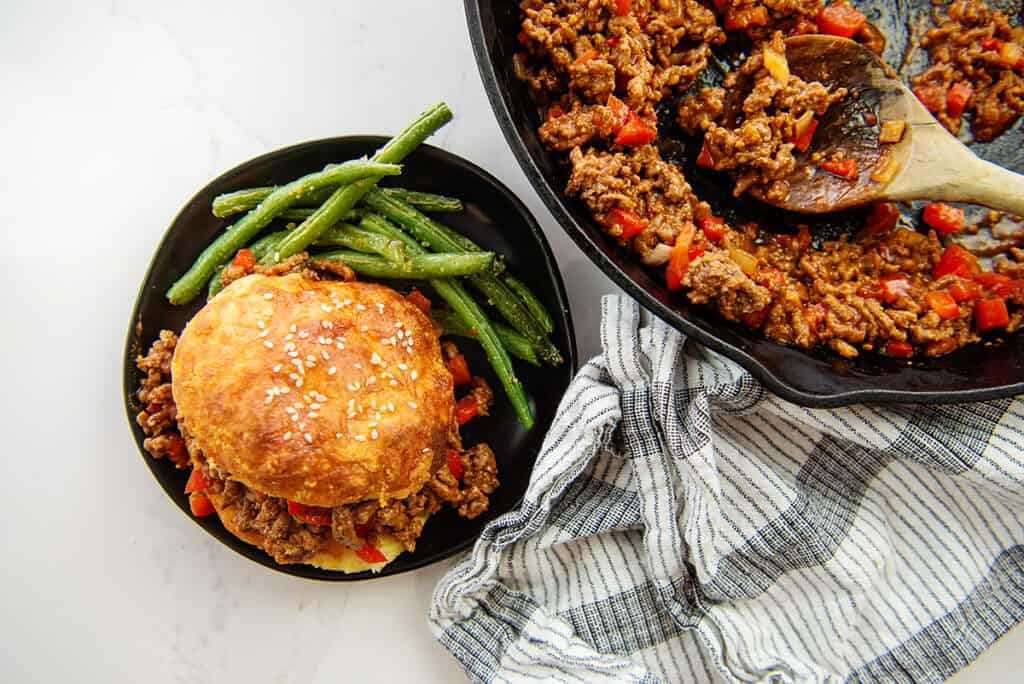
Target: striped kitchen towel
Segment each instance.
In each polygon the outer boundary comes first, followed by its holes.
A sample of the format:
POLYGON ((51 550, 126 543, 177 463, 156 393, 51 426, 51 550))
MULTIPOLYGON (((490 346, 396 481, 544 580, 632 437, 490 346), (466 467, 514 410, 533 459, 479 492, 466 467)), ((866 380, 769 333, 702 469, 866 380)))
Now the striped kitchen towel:
POLYGON ((570 386, 537 461, 521 507, 489 523, 472 551, 448 572, 436 590, 430 618, 438 638, 477 681, 656 682, 939 682, 963 667, 1024 617, 1024 403, 1021 399, 952 406, 859 406, 830 410, 807 409, 775 398, 738 366, 691 343, 657 319, 641 329, 638 305, 622 296, 603 299, 602 355, 586 364, 570 386))

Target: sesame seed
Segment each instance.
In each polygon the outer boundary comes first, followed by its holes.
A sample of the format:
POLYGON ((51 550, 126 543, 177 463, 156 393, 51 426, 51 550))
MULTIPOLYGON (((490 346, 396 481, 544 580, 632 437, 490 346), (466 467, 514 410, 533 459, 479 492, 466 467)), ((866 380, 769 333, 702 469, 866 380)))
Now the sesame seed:
POLYGON ((400 321, 399 321, 395 323, 395 327, 398 328, 402 328, 404 324, 400 321))
POLYGON ((366 309, 366 307, 360 303, 357 303, 355 308, 360 311, 365 311, 366 309))
POLYGON ((269 349, 273 349, 273 344, 271 341, 267 340, 265 341, 264 342, 264 346, 269 349))
POLYGON ((313 367, 316 365, 314 361, 312 361, 306 360, 305 363, 306 367, 312 368, 313 367))
POLYGON ((304 430, 305 427, 305 423, 303 422, 299 422, 298 426, 299 430, 304 430))
POLYGON ((297 335, 299 339, 305 339, 309 338, 310 334, 306 331, 298 331, 297 335))
POLYGON ((294 413, 292 414, 291 415, 291 420, 294 422, 298 421, 299 417, 298 414, 294 413))
POLYGON ((310 354, 306 356, 306 360, 315 361, 316 359, 316 357, 311 354, 310 354))
POLYGON ((382 303, 379 302, 376 304, 379 314, 383 315, 384 313, 384 307, 382 303))
POLYGON ((428 447, 422 449, 421 453, 428 453, 432 450, 428 447))
POLYGON ((313 419, 318 418, 319 414, 315 412, 311 412, 307 414, 306 418, 309 419, 313 419))
POLYGON ((328 375, 333 376, 336 372, 336 368, 332 366, 328 370, 328 375))
POLYGON ((281 390, 281 394, 287 394, 290 392, 290 388, 289 388, 285 386, 281 390))
POLYGON ((361 442, 366 441, 366 437, 362 435, 356 435, 355 434, 354 439, 361 442))
POLYGON ((285 352, 291 351, 296 349, 296 345, 292 342, 287 342, 284 346, 283 348, 285 352))
POLYGON ((289 414, 294 414, 296 409, 291 406, 288 406, 284 408, 285 412, 289 414))
POLYGON ((365 380, 366 385, 368 385, 376 383, 377 378, 373 375, 371 375, 365 380))
POLYGON ((328 312, 332 311, 332 307, 326 303, 322 303, 321 302, 320 307, 324 312, 328 312))
POLYGON ((301 388, 303 384, 303 381, 300 377, 295 383, 295 384, 297 388, 301 388))
POLYGON ((407 365, 403 363, 398 363, 397 365, 399 369, 404 371, 408 369, 407 365))
POLYGON ((371 438, 372 439, 376 440, 378 437, 378 433, 376 429, 372 429, 370 434, 371 438))
POLYGON ((345 298, 342 303, 344 306, 348 306, 353 301, 349 298, 345 298))
POLYGON ((286 352, 288 356, 294 358, 298 356, 298 352, 293 350, 293 351, 286 352))
POLYGON ((261 330, 265 328, 265 325, 263 321, 262 320, 258 320, 257 323, 258 328, 261 329, 261 330))
POLYGON ((297 330, 297 325, 293 323, 293 324, 290 325, 290 332, 295 333, 297 330))
POLYGON ((257 337, 260 338, 266 337, 269 331, 267 330, 263 330, 262 332, 258 333, 257 337))
POLYGON ((282 364, 277 364, 273 367, 272 371, 277 374, 281 369, 282 368, 282 364))
POLYGON ((285 433, 284 432, 283 439, 287 440, 290 439, 292 434, 291 431, 289 431, 285 433))
POLYGON ((395 408, 392 402, 389 402, 387 405, 388 410, 393 413, 394 411, 395 413, 395 408))
POLYGON ((325 351, 322 351, 321 354, 322 359, 326 361, 330 359, 330 355, 325 351))
POLYGON ((413 409, 417 409, 418 407, 419 406, 415 403, 417 402, 409 401, 408 404, 409 407, 413 409))
POLYGON ((294 337, 295 336, 291 333, 289 333, 284 337, 285 341, 289 341, 293 339, 294 337))
POLYGON ((396 335, 398 339, 402 339, 404 337, 404 333, 402 330, 398 330, 396 334, 396 335))
POLYGON ((266 293, 263 295, 265 300, 270 300, 274 298, 274 295, 271 293, 266 293))
POLYGON ((359 329, 361 333, 362 332, 366 332, 368 330, 368 326, 364 325, 361 325, 359 329))
POLYGON ((376 412, 374 415, 376 421, 377 419, 377 421, 381 420, 381 416, 382 417, 380 412, 376 412))
POLYGON ((321 404, 314 402, 310 404, 310 408, 314 410, 319 409, 321 404))
POLYGON ((309 433, 304 433, 304 438, 307 443, 312 443, 313 440, 312 437, 309 433))
POLYGON ((376 365, 380 365, 382 361, 381 357, 376 353, 378 352, 373 352, 370 360, 371 364, 376 365))
POLYGON ((335 437, 337 438, 341 438, 343 435, 343 434, 339 432, 340 433, 335 433, 335 437))
POLYGON ((265 404, 269 404, 271 403, 273 399, 273 395, 268 395, 265 399, 265 404))
POLYGON ((389 386, 396 386, 399 384, 396 380, 392 379, 390 380, 389 381, 389 386))
POLYGON ((410 376, 411 380, 416 380, 418 376, 418 374, 416 370, 415 369, 410 372, 410 376))

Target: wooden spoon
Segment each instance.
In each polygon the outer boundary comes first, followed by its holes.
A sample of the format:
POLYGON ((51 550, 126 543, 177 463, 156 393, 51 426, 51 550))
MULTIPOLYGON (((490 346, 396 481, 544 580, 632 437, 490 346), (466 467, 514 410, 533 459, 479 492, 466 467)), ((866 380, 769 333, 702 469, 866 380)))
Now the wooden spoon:
MULTIPOLYGON (((785 180, 791 185, 788 198, 769 202, 776 206, 801 213, 823 213, 883 201, 903 201, 921 199, 974 203, 1024 216, 1024 177, 977 157, 933 117, 917 98, 878 56, 852 40, 822 35, 802 35, 785 39, 789 71, 807 81, 819 81, 831 87, 846 87, 851 94, 831 107, 820 121, 807 153, 796 153, 798 167, 785 180), (857 162, 859 180, 848 181, 818 168, 811 155, 817 151, 826 160, 837 150, 857 162), (905 121, 907 126, 900 142, 879 144, 880 124, 885 121, 905 121), (884 154, 889 154, 896 164, 897 171, 888 182, 876 182, 869 178, 884 154)), ((770 201, 752 189, 751 194, 761 200, 770 201)))

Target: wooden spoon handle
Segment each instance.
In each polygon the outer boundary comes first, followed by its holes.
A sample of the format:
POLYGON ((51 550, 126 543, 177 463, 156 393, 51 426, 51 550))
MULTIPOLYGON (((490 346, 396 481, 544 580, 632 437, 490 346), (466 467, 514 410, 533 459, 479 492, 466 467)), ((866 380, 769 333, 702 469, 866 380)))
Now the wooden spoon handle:
POLYGON ((1024 175, 1016 173, 984 160, 976 159, 974 163, 967 166, 957 184, 950 187, 950 197, 941 199, 974 203, 1020 216, 1024 216, 1024 175))

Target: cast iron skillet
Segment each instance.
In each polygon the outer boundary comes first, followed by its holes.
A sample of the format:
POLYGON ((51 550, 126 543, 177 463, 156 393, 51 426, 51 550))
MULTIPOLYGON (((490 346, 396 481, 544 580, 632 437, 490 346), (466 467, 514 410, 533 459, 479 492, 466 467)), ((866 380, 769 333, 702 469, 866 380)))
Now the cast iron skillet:
MULTIPOLYGON (((644 306, 687 335, 741 364, 775 393, 802 405, 828 407, 866 401, 944 403, 997 398, 1024 392, 1024 334, 968 347, 938 359, 919 359, 910 363, 867 353, 849 361, 825 349, 807 351, 770 342, 754 330, 725 321, 707 309, 687 304, 684 298, 671 295, 661 280, 601 232, 582 203, 564 194, 567 174, 556 158, 547 154, 536 133, 540 120, 526 89, 512 73, 512 55, 518 50, 519 14, 518 3, 495 0, 465 0, 469 31, 487 94, 506 138, 522 168, 559 223, 596 265, 644 306)), ((728 181, 694 168, 695 149, 676 128, 667 107, 659 121, 659 143, 663 156, 680 164, 698 195, 731 219, 756 219, 786 231, 795 225, 793 217, 748 200, 732 200, 728 181)), ((908 28, 929 6, 928 0, 888 0, 859 8, 889 37, 885 60, 898 66, 909 39, 908 28)), ((1024 133, 1019 125, 992 143, 972 146, 985 158, 1018 171, 1024 170, 1024 133)), ((816 231, 820 235, 834 235, 861 223, 863 212, 829 216, 816 231)), ((923 57, 920 51, 910 73, 916 73, 923 57)), ((1012 15, 1017 7, 996 1, 990 5, 1006 4, 1012 15)))
MULTIPOLYGON (((402 554, 379 573, 348 574, 326 571, 302 564, 277 565, 270 556, 225 531, 215 515, 194 521, 231 549, 256 562, 284 573, 311 579, 344 581, 391 575, 427 565, 458 552, 473 542, 487 522, 515 507, 524 493, 542 440, 576 368, 575 340, 568 302, 556 263, 543 233, 525 206, 498 180, 470 162, 435 147, 423 145, 406 160, 403 174, 392 181, 410 189, 456 195, 465 205, 463 213, 447 214, 441 219, 482 246, 503 255, 510 270, 527 283, 546 305, 555 321, 553 340, 566 359, 560 368, 536 367, 513 361, 536 411, 536 424, 529 433, 521 428, 478 344, 468 340, 458 341, 474 372, 484 375, 496 393, 492 415, 469 422, 462 431, 467 446, 486 440, 497 455, 501 487, 491 496, 489 512, 470 522, 446 507, 430 518, 414 552, 402 554)), ((200 299, 187 307, 172 307, 162 294, 230 220, 214 218, 209 210, 213 196, 246 187, 283 183, 333 163, 370 154, 387 140, 379 136, 346 136, 303 143, 263 155, 226 172, 199 191, 177 215, 158 247, 142 285, 130 321, 124 354, 123 385, 125 408, 141 456, 161 486, 185 514, 191 516, 184 489, 188 471, 175 469, 167 459, 154 460, 141 448, 144 436, 135 420, 140 373, 135 366, 135 357, 152 343, 161 329, 181 330, 202 305, 200 299)))

